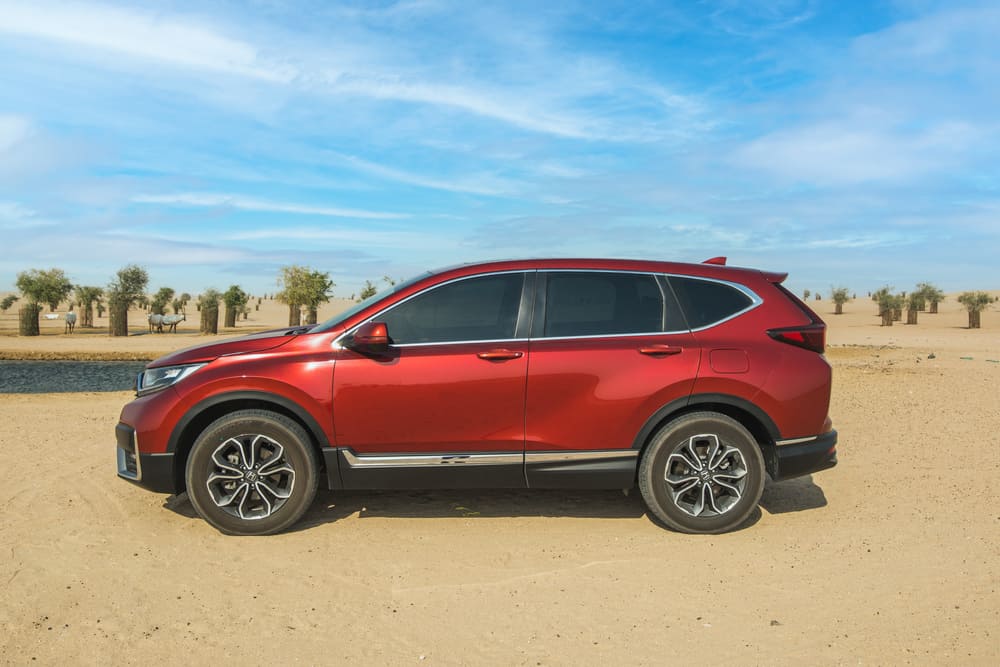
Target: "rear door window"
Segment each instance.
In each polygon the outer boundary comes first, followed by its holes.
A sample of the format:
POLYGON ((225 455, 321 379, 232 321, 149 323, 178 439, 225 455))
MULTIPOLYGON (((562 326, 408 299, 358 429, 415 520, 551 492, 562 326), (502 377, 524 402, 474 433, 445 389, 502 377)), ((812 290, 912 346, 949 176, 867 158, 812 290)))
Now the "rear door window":
POLYGON ((525 273, 507 273, 462 279, 433 288, 389 309, 373 319, 387 323, 389 335, 395 345, 409 344, 469 341, 504 340, 514 338, 525 273))
POLYGON ((710 280, 670 275, 668 279, 691 329, 704 328, 728 319, 752 306, 754 301, 749 295, 729 284, 710 280))
POLYGON ((603 272, 548 272, 545 290, 545 315, 541 335, 545 337, 568 337, 664 332, 664 297, 657 279, 650 274, 603 272))

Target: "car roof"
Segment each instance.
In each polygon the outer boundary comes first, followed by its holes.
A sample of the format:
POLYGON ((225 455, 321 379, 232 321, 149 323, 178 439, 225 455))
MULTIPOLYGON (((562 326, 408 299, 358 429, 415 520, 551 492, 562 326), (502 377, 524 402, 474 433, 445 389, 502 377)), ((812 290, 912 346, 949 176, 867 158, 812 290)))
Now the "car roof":
POLYGON ((435 282, 442 279, 482 273, 527 270, 595 270, 628 271, 659 273, 704 277, 735 281, 765 278, 772 282, 781 282, 787 274, 764 272, 756 269, 715 264, 662 261, 637 259, 585 258, 536 258, 532 259, 520 259, 498 260, 457 265, 431 271, 427 278, 433 278, 435 282))

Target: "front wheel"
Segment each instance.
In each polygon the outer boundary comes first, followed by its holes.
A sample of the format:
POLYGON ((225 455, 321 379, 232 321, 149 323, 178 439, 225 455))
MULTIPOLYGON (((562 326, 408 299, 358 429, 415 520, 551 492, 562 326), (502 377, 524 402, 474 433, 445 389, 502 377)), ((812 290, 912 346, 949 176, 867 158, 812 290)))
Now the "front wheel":
POLYGON ((283 415, 261 410, 241 410, 224 416, 211 423, 195 441, 186 465, 186 481, 189 498, 199 515, 221 532, 234 535, 261 535, 277 533, 291 526, 303 515, 314 499, 318 485, 319 469, 316 453, 305 430, 296 422, 283 415))
POLYGON ((643 454, 639 470, 639 485, 644 501, 652 513, 670 528, 687 533, 723 533, 743 525, 756 507, 764 487, 764 463, 760 448, 750 433, 737 421, 725 415, 711 412, 698 412, 681 416, 669 422, 657 432, 643 454))

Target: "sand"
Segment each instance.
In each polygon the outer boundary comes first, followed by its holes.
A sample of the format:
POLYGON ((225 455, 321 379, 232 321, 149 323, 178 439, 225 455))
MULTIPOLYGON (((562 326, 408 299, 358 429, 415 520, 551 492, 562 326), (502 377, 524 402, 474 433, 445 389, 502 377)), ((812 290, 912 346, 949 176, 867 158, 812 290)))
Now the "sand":
MULTIPOLYGON (((752 525, 722 536, 688 536, 667 531, 648 519, 638 495, 618 492, 444 492, 322 493, 304 521, 291 533, 265 538, 226 538, 195 517, 189 502, 143 491, 114 476, 113 427, 129 393, 0 396, 0 438, 8 471, 0 491, 0 628, 0 662, 11 664, 188 662, 410 664, 780 664, 998 664, 1000 660, 1000 456, 1000 310, 985 311, 982 331, 965 330, 965 315, 951 299, 938 315, 921 314, 918 326, 879 327, 870 301, 848 303, 844 316, 827 315, 828 301, 815 304, 830 325, 828 357, 836 371, 831 413, 840 434, 840 465, 832 470, 767 487, 752 525)), ((103 335, 0 337, 0 351, 161 352, 206 340, 194 333, 110 339, 103 335)))

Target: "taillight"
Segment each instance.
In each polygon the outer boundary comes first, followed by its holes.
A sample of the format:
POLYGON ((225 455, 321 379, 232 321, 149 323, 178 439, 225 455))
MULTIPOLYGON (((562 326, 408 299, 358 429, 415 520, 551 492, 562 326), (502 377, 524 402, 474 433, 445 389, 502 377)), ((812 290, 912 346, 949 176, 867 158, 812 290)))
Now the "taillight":
POLYGON ((804 326, 779 328, 768 330, 767 334, 774 339, 786 343, 816 352, 820 354, 824 353, 826 325, 821 323, 814 323, 804 326))

